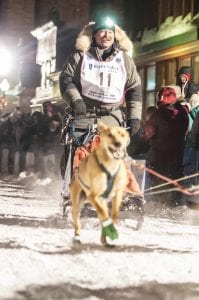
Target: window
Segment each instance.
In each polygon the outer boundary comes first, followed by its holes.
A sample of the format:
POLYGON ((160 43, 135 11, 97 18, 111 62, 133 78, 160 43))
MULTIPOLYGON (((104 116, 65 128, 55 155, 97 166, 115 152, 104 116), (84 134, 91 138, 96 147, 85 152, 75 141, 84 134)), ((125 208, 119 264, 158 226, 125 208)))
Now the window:
POLYGON ((171 59, 173 60, 168 60, 166 63, 166 85, 173 84, 177 83, 176 82, 176 73, 177 63, 176 59, 171 59))
POLYGON ((165 86, 166 79, 164 78, 166 78, 166 74, 165 61, 161 61, 156 64, 156 90, 160 90, 162 86, 165 86))
POLYGON ((156 79, 156 66, 154 65, 152 65, 147 68, 146 86, 146 107, 150 106, 155 104, 155 97, 156 79))
POLYGON ((140 68, 138 71, 138 72, 140 76, 142 89, 143 91, 145 88, 145 74, 144 70, 145 72, 144 68, 140 68))
POLYGON ((147 92, 146 97, 146 103, 145 107, 147 108, 149 106, 155 105, 156 103, 155 91, 151 92, 147 92))
POLYGON ((183 66, 191 66, 191 57, 180 57, 179 62, 179 68, 183 66))
POLYGON ((198 84, 199 82, 199 55, 198 55, 194 57, 193 58, 193 67, 194 65, 193 72, 193 81, 198 84))
POLYGON ((155 89, 156 84, 155 77, 156 77, 155 75, 155 71, 156 69, 154 64, 153 66, 149 66, 147 69, 147 78, 146 89, 147 91, 151 91, 155 89))

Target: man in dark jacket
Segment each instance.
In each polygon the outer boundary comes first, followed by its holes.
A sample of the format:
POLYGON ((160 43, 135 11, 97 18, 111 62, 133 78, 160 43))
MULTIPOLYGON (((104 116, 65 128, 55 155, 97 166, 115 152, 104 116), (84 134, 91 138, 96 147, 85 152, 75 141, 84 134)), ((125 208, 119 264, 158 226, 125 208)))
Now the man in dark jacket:
MULTIPOLYGON (((141 82, 132 57, 132 43, 124 31, 119 26, 115 24, 108 18, 96 22, 91 22, 80 32, 76 40, 75 48, 74 52, 70 55, 63 67, 60 76, 60 88, 62 96, 67 106, 71 108, 74 119, 73 124, 76 134, 81 136, 85 133, 88 127, 92 128, 97 119, 92 116, 95 115, 108 125, 115 125, 124 126, 126 121, 131 136, 135 135, 139 129, 142 110, 142 95, 141 82)), ((68 194, 65 189, 64 194, 68 194)), ((66 189, 68 185, 65 183, 66 189)))
MULTIPOLYGON (((126 109, 126 114, 127 124, 130 128, 131 135, 133 135, 138 131, 140 124, 142 105, 142 95, 140 78, 137 72, 136 67, 131 57, 132 43, 123 30, 115 24, 111 23, 111 19, 106 19, 99 22, 91 22, 81 31, 76 40, 76 48, 64 65, 60 77, 60 86, 62 95, 67 105, 72 108, 75 119, 74 123, 76 128, 84 128, 88 126, 88 119, 85 119, 85 116, 89 116, 89 113, 95 113, 102 118, 102 120, 110 125, 123 125, 124 117, 122 112, 119 106, 124 105, 126 109)), ((89 123, 93 123, 93 119, 89 119, 89 123)))

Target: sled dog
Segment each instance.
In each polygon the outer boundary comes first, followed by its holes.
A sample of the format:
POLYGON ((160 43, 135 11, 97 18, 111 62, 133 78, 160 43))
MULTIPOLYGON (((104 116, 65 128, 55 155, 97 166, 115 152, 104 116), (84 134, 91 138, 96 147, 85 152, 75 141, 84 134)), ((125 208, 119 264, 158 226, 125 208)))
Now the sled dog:
POLYGON ((107 126, 102 122, 98 122, 98 128, 100 139, 99 145, 85 158, 81 161, 79 167, 75 172, 70 185, 70 195, 72 203, 72 217, 74 229, 74 243, 80 243, 80 229, 81 231, 80 215, 82 206, 86 200, 95 208, 99 219, 102 225, 101 242, 106 245, 107 241, 107 237, 113 240, 118 238, 118 233, 114 225, 117 221, 119 212, 120 205, 122 200, 123 193, 128 183, 128 179, 127 168, 124 159, 126 155, 126 149, 130 141, 129 133, 124 128, 117 126, 107 126), (111 213, 109 214, 107 199, 111 199, 111 213))

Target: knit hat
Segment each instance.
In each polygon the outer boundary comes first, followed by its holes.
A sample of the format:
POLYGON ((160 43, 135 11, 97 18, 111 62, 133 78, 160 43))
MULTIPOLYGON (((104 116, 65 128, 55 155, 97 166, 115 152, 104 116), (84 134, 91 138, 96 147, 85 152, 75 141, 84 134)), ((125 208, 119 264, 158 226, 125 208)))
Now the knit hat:
POLYGON ((177 97, 176 94, 175 89, 169 86, 165 86, 167 87, 162 87, 160 91, 158 92, 157 96, 158 100, 158 104, 170 105, 171 104, 176 102, 177 101, 177 97))
POLYGON ((178 78, 181 76, 185 76, 187 79, 187 81, 190 81, 192 76, 192 68, 189 66, 182 66, 178 72, 178 78))
POLYGON ((112 20, 108 17, 104 18, 100 20, 96 21, 96 23, 94 25, 93 34, 94 34, 99 31, 104 29, 108 29, 113 31, 115 34, 115 26, 112 20))

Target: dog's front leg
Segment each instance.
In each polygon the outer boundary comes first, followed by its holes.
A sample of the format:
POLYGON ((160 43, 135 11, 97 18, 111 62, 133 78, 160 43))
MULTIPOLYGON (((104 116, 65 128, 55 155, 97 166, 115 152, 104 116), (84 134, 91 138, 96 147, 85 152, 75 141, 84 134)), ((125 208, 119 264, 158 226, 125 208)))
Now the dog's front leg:
POLYGON ((89 201, 94 208, 95 208, 98 215, 99 220, 102 222, 108 219, 109 217, 109 215, 107 203, 105 200, 101 199, 97 196, 90 195, 89 197, 89 201))
POLYGON ((90 196, 89 200, 92 205, 96 210, 98 215, 98 217, 101 222, 102 226, 101 239, 101 243, 105 245, 108 245, 107 241, 107 237, 113 240, 118 238, 118 233, 109 216, 109 212, 107 204, 107 202, 105 199, 101 199, 96 196, 90 196))
POLYGON ((113 224, 115 224, 117 222, 119 213, 120 206, 122 201, 123 191, 118 191, 114 197, 113 198, 112 203, 111 216, 113 224))

